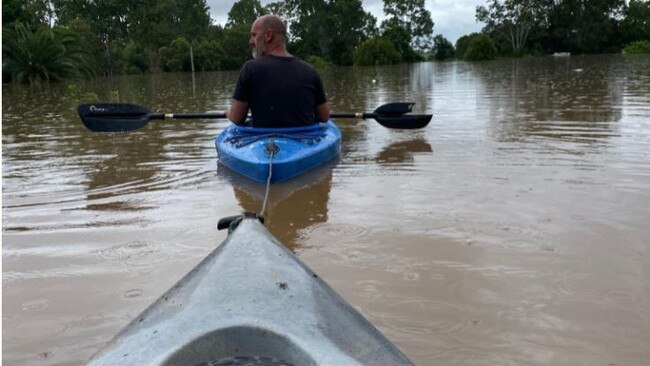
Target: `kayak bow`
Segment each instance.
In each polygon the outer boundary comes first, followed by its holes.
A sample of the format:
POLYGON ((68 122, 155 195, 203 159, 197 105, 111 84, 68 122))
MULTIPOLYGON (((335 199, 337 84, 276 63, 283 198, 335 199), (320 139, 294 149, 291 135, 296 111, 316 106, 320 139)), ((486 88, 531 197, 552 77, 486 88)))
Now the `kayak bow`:
POLYGON ((101 351, 91 359, 90 365, 241 365, 255 361, 254 365, 413 365, 410 361, 386 338, 331 288, 272 236, 258 220, 250 216, 237 218, 230 226, 230 232, 226 240, 180 281, 134 320, 101 351))

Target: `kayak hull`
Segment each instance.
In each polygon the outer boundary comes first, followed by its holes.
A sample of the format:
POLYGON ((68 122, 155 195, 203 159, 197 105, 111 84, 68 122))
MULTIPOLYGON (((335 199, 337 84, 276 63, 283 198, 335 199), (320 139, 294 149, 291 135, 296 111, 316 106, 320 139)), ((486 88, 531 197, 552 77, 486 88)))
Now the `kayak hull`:
POLYGON ((341 147, 341 132, 332 121, 302 127, 282 128, 259 128, 231 125, 219 134, 215 140, 215 144, 220 163, 232 170, 258 182, 266 183, 271 172, 271 183, 275 183, 285 181, 328 162, 339 155, 341 147))
POLYGON ((231 232, 226 240, 172 288, 135 319, 102 350, 91 359, 89 365, 172 365, 225 364, 229 360, 261 359, 273 364, 270 360, 280 360, 287 365, 413 365, 410 361, 384 336, 270 234, 256 218, 244 218, 231 232))

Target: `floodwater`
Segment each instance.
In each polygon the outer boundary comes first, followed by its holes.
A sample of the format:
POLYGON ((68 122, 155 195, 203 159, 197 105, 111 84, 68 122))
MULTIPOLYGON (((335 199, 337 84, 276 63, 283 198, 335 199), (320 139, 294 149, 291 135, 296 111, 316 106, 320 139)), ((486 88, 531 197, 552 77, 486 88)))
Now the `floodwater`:
MULTIPOLYGON (((388 101, 414 101, 416 112, 435 114, 427 129, 410 131, 389 130, 372 121, 338 120, 344 137, 341 159, 304 177, 271 188, 267 227, 418 365, 650 365, 650 58, 613 55, 505 60, 481 63, 427 63, 376 68, 338 68, 322 72, 334 112, 370 111, 388 101)), ((212 138, 229 124, 222 120, 158 121, 131 133, 101 134, 86 131, 76 115, 76 106, 94 92, 99 99, 136 103, 158 112, 221 111, 228 105, 237 72, 198 74, 194 84, 190 75, 131 76, 77 85, 71 92, 65 84, 36 87, 3 85, 2 96, 2 240, 2 352, 5 365, 80 365, 223 240, 227 233, 216 230, 217 219, 247 210, 260 211, 265 187, 248 182, 218 165, 212 138)))

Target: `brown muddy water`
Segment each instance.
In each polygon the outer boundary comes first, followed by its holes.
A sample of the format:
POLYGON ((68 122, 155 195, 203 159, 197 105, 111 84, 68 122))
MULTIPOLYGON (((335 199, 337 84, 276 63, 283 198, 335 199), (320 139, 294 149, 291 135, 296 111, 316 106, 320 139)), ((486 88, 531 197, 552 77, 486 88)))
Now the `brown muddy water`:
MULTIPOLYGON (((322 72, 334 112, 369 111, 388 101, 414 101, 418 112, 434 113, 433 122, 423 131, 388 131, 373 121, 339 120, 344 137, 341 159, 300 179, 272 188, 267 227, 418 365, 650 365, 650 58, 618 55, 510 60, 481 63, 428 63, 377 68, 338 68, 322 72)), ((2 266, 2 352, 5 365, 69 365, 82 364, 129 321, 177 281, 226 237, 215 226, 220 217, 261 208, 264 189, 219 167, 212 138, 229 124, 224 120, 158 121, 132 133, 98 134, 85 130, 76 115, 76 106, 93 92, 101 99, 137 103, 159 112, 223 110, 228 104, 237 72, 198 74, 194 86, 190 75, 132 76, 79 84, 73 92, 65 84, 39 87, 3 85, 2 96, 2 266)))

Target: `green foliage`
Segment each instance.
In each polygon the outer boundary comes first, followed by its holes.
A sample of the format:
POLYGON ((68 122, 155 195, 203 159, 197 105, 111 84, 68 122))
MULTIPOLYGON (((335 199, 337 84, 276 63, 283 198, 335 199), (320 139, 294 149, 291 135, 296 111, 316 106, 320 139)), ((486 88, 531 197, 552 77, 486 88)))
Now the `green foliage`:
POLYGON ((382 37, 376 37, 368 40, 361 44, 354 54, 354 64, 359 66, 378 65, 387 65, 396 64, 402 62, 401 57, 389 39, 382 37))
POLYGON ((122 72, 126 74, 140 74, 148 70, 148 63, 147 58, 144 47, 135 41, 132 40, 127 43, 125 47, 122 51, 120 56, 123 61, 122 72))
POLYGON ((95 102, 99 100, 97 94, 92 92, 83 92, 79 86, 75 84, 69 84, 67 87, 70 97, 74 104, 78 104, 84 102, 95 102))
POLYGON ((172 41, 169 46, 162 47, 159 49, 160 61, 164 71, 171 71, 175 72, 182 71, 190 71, 191 69, 189 52, 190 48, 189 42, 184 37, 179 37, 172 41))
POLYGON ((623 53, 628 54, 650 54, 650 41, 636 41, 628 45, 623 49, 623 53))
POLYGON ((456 41, 455 48, 455 54, 456 58, 460 59, 464 59, 466 53, 469 48, 469 45, 472 39, 480 35, 480 33, 470 33, 472 34, 462 36, 456 41))
POLYGON ((411 37, 407 28, 399 25, 394 21, 383 21, 382 28, 383 28, 382 37, 389 39, 399 54, 403 61, 408 62, 414 62, 421 61, 424 59, 418 54, 417 54, 411 45, 411 37))
POLYGON ((388 19, 385 23, 391 27, 401 27, 405 29, 410 37, 409 42, 414 49, 421 51, 431 49, 431 37, 434 25, 429 11, 425 9, 425 0, 384 0, 384 4, 383 9, 388 19))
POLYGON ((92 55, 87 51, 88 47, 78 34, 66 28, 58 27, 51 29, 42 25, 32 29, 22 23, 16 22, 12 28, 6 29, 3 35, 3 71, 10 75, 13 81, 20 82, 58 81, 69 78, 76 79, 91 78, 95 76, 92 55))
POLYGON ((222 67, 222 61, 225 57, 226 53, 219 41, 210 39, 204 39, 197 43, 194 52, 195 68, 199 71, 211 71, 220 70, 222 67))
POLYGON ((469 43, 467 51, 464 55, 464 59, 470 61, 475 61, 492 60, 496 58, 497 54, 497 50, 495 45, 492 39, 488 35, 482 34, 472 38, 469 43))
MULTIPOLYGON (((182 71, 191 71, 190 42, 183 37, 179 37, 171 42, 168 46, 162 47, 159 50, 163 71, 181 72, 182 71)), ((192 48, 195 66, 195 70, 202 71, 212 71, 221 69, 221 63, 225 56, 225 53, 220 43, 215 40, 209 39, 203 39, 200 41, 194 42, 192 48)))
POLYGON ((287 0, 283 11, 289 15, 292 38, 290 45, 290 51, 300 56, 316 55, 336 64, 346 65, 352 64, 354 50, 372 34, 376 33, 376 19, 363 9, 361 0, 311 0, 307 1, 293 0, 287 0))
POLYGON ((43 8, 39 6, 37 1, 13 0, 2 1, 2 21, 4 25, 10 24, 15 22, 19 22, 25 24, 36 24, 43 23, 42 15, 37 12, 37 8, 43 8))
POLYGON ((384 11, 388 18, 382 22, 382 36, 386 37, 392 41, 395 48, 405 62, 411 62, 422 61, 423 57, 415 51, 417 50, 422 51, 429 50, 432 46, 433 23, 430 12, 424 8, 424 0, 384 0, 384 11))
POLYGON ((487 24, 483 32, 497 34, 506 39, 509 44, 510 48, 514 54, 520 54, 526 45, 530 31, 537 23, 541 21, 544 13, 545 7, 548 3, 546 0, 488 0, 488 7, 480 6, 476 7, 476 20, 487 24))
POLYGON ((241 68, 244 62, 252 58, 249 45, 250 25, 245 24, 241 24, 230 27, 224 29, 222 44, 224 49, 227 50, 222 63, 223 68, 233 70, 241 68))
POLYGON ((119 90, 111 90, 109 93, 109 102, 115 103, 120 101, 119 90))
POLYGON ((226 25, 228 27, 239 25, 246 25, 250 27, 257 18, 266 13, 259 0, 239 0, 234 3, 228 14, 228 21, 226 25))
POLYGON ((307 62, 313 65, 315 68, 320 69, 325 69, 329 68, 333 66, 333 63, 330 62, 321 57, 313 55, 309 55, 305 60, 307 62))
POLYGON ((627 42, 646 40, 650 40, 650 1, 636 0, 630 0, 628 5, 625 10, 625 16, 622 22, 622 31, 627 42))
POLYGON ((441 61, 454 58, 455 54, 455 50, 454 47, 450 41, 440 34, 434 37, 434 44, 433 48, 434 60, 441 61))

